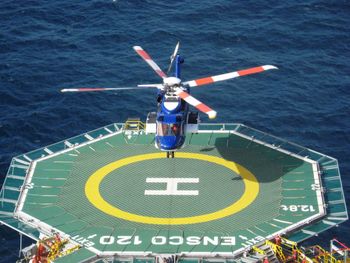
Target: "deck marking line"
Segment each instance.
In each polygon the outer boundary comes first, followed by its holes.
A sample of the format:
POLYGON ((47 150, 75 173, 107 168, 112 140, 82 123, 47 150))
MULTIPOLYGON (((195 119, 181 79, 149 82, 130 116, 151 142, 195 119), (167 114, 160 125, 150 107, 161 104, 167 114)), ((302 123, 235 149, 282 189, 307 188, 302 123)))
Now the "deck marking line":
POLYGON ((281 220, 274 218, 276 219, 272 219, 275 221, 287 224, 292 224, 292 222, 281 220))
POLYGON ((166 190, 145 190, 144 195, 161 195, 159 196, 168 195, 176 195, 187 196, 192 195, 196 196, 200 193, 199 192, 198 190, 179 190, 178 188, 178 184, 181 183, 199 183, 199 178, 159 178, 147 177, 146 179, 146 183, 159 183, 166 184, 166 190))
POLYGON ((144 216, 127 212, 120 209, 108 203, 101 195, 99 189, 101 183, 106 176, 111 172, 124 166, 137 162, 158 159, 166 159, 165 155, 162 153, 155 153, 138 155, 129 157, 110 163, 94 172, 89 178, 85 185, 85 194, 90 203, 100 210, 109 215, 126 220, 146 224, 169 225, 178 225, 193 224, 207 222, 223 218, 234 214, 248 207, 256 198, 259 192, 259 184, 255 176, 250 171, 236 163, 217 157, 203 154, 199 154, 184 152, 178 152, 175 158, 193 159, 211 162, 225 167, 240 175, 244 183, 245 190, 241 198, 228 206, 215 212, 189 217, 183 217, 165 218, 144 216))
POLYGON ((113 148, 114 148, 114 146, 108 142, 106 142, 106 144, 113 148))

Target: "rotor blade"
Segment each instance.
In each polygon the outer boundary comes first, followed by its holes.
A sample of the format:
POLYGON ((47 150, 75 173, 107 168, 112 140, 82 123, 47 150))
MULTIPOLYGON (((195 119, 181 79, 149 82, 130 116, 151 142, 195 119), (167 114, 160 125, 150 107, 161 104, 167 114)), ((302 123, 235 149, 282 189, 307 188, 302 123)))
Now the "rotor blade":
POLYGON ((178 40, 178 42, 172 55, 170 58, 171 60, 169 67, 167 71, 167 73, 168 75, 170 71, 173 64, 175 58, 178 52, 180 42, 178 40))
POLYGON ((194 80, 185 82, 182 84, 192 87, 204 85, 220 81, 222 81, 243 76, 262 72, 267 70, 274 69, 278 69, 278 68, 272 65, 263 65, 265 66, 261 66, 247 69, 228 73, 209 77, 194 80))
POLYGON ((175 90, 175 94, 179 96, 182 99, 199 110, 200 111, 207 114, 211 120, 215 118, 217 113, 212 109, 195 98, 188 93, 179 88, 176 88, 175 90))
POLYGON ((152 59, 147 52, 142 49, 142 47, 138 46, 133 46, 134 49, 151 67, 161 78, 166 78, 167 76, 152 59))
POLYGON ((151 88, 164 89, 164 85, 162 84, 141 84, 137 85, 137 87, 144 88, 151 88))
POLYGON ((61 92, 88 92, 101 91, 105 91, 122 90, 128 90, 137 89, 150 88, 148 87, 124 87, 120 88, 78 88, 62 89, 61 92))

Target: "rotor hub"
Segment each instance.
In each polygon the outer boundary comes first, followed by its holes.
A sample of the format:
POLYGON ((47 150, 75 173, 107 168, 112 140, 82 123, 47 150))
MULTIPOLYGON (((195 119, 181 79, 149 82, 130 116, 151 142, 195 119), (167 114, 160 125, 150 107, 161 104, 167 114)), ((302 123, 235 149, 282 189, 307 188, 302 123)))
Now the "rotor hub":
POLYGON ((180 85, 181 81, 182 80, 176 77, 166 77, 168 78, 164 78, 163 82, 165 86, 169 86, 169 87, 177 85, 178 86, 180 85))

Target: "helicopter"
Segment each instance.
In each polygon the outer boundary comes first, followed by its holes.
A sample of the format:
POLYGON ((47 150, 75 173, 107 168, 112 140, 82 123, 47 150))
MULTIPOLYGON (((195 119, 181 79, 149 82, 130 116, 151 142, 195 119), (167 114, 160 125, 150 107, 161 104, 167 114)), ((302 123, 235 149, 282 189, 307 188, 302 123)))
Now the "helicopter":
POLYGON ((184 146, 185 138, 187 132, 194 132, 198 126, 199 120, 199 116, 198 112, 193 112, 189 110, 189 105, 191 105, 201 112, 207 114, 210 119, 214 119, 218 115, 216 111, 190 95, 190 88, 210 84, 215 82, 227 80, 247 75, 254 74, 273 69, 277 69, 277 67, 270 65, 265 65, 208 77, 182 82, 181 78, 181 65, 185 61, 178 53, 180 43, 178 42, 170 59, 170 63, 166 74, 140 45, 132 47, 136 52, 155 72, 163 81, 163 83, 157 84, 141 84, 134 87, 106 88, 80 88, 62 89, 61 92, 81 92, 104 91, 157 88, 158 89, 157 98, 157 112, 152 112, 147 115, 146 132, 148 127, 153 127, 147 131, 155 133, 155 147, 162 151, 166 151, 166 156, 174 158, 174 152, 184 146), (173 77, 168 75, 173 66, 175 65, 173 77))

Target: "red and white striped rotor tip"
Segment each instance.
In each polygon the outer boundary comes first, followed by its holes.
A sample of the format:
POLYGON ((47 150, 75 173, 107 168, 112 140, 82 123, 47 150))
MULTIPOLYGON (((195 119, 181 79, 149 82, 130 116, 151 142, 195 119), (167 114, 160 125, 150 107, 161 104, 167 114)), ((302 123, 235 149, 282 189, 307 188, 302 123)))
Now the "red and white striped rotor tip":
POLYGON ((182 84, 187 85, 190 87, 192 87, 210 84, 215 82, 222 81, 239 77, 247 75, 254 74, 273 69, 278 69, 278 68, 272 65, 262 65, 264 66, 260 66, 246 69, 233 72, 226 73, 224 74, 207 77, 190 81, 187 81, 182 84))
POLYGON ((212 109, 192 96, 188 93, 179 88, 177 88, 175 92, 175 94, 179 96, 182 99, 199 110, 200 111, 207 114, 210 119, 212 119, 216 118, 217 112, 212 109))
POLYGON ((134 46, 133 48, 145 61, 161 78, 166 78, 167 76, 160 68, 150 56, 142 47, 138 46, 134 46))

